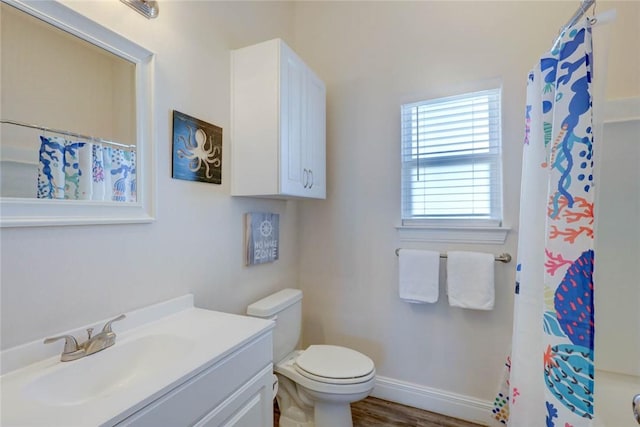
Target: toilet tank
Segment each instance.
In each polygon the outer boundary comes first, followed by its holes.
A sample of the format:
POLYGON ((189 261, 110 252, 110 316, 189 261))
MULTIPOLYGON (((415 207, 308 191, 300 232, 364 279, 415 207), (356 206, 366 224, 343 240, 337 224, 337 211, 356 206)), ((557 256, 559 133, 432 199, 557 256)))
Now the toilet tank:
POLYGON ((273 363, 275 364, 279 362, 292 351, 296 349, 300 339, 301 325, 302 291, 295 289, 283 289, 248 306, 247 310, 247 314, 253 317, 258 317, 267 319, 271 319, 275 321, 273 344, 273 363))

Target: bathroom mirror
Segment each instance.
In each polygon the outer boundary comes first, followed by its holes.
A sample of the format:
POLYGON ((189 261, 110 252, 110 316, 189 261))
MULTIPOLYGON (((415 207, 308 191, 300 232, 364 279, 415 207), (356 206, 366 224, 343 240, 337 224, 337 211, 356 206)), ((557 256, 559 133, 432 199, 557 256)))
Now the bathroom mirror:
POLYGON ((61 4, 54 1, 1 0, 1 60, 0 187, 0 225, 4 227, 149 222, 154 219, 153 187, 153 154, 151 136, 151 79, 153 56, 151 52, 61 4), (108 178, 96 185, 97 169, 108 178))

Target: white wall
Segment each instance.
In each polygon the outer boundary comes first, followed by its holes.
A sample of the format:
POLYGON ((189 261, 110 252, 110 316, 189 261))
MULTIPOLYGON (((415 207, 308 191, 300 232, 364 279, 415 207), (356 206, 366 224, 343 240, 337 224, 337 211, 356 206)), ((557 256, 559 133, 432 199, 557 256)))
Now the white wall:
POLYGON ((640 168, 640 120, 604 124, 603 138, 605 145, 599 155, 599 189, 596 216, 598 220, 596 229, 595 308, 596 323, 595 348, 596 365, 599 369, 617 373, 636 376, 640 385, 640 222, 640 168))
MULTIPOLYGON (((328 200, 321 202, 305 202, 301 207, 301 287, 305 294, 304 336, 307 343, 323 341, 353 346, 373 357, 380 376, 385 378, 385 390, 377 389, 378 394, 388 397, 389 387, 395 387, 406 400, 433 410, 448 410, 436 398, 470 399, 471 405, 494 400, 511 339, 515 261, 508 265, 496 264, 496 307, 491 313, 449 308, 442 282, 439 303, 431 305, 410 305, 397 298, 397 247, 419 247, 443 251, 461 249, 500 253, 506 251, 516 256, 526 74, 538 58, 551 45, 558 30, 574 12, 578 2, 301 2, 296 5, 295 47, 328 84, 328 200), (405 102, 460 93, 497 79, 503 84, 504 223, 512 228, 505 245, 467 245, 401 242, 394 227, 400 223, 399 108, 405 102)), ((608 97, 614 98, 640 94, 639 3, 599 2, 598 12, 617 6, 620 18, 613 28, 608 97)))
MULTIPOLYGON (((4 348, 188 292, 194 292, 199 306, 241 313, 249 301, 281 287, 300 284, 305 294, 305 341, 344 344, 367 353, 375 360, 379 375, 427 389, 492 401, 511 336, 514 264, 497 265, 497 302, 493 312, 477 312, 449 308, 444 297, 435 305, 416 306, 400 302, 397 297, 397 260, 393 251, 402 245, 394 228, 399 222, 399 105, 407 100, 441 96, 466 90, 471 84, 501 78, 504 89, 505 223, 513 228, 505 245, 413 245, 440 250, 461 249, 516 253, 522 126, 526 73, 540 54, 551 44, 557 30, 575 10, 577 2, 298 2, 161 2, 160 18, 149 21, 117 2, 68 2, 74 9, 157 52, 155 83, 155 141, 158 157, 158 220, 148 225, 7 229, 1 231, 2 344, 4 348), (285 38, 328 84, 328 200, 301 203, 229 198, 229 49, 279 36, 285 38), (172 108, 224 127, 223 186, 194 183, 170 179, 170 115, 172 108), (259 209, 281 213, 281 259, 274 264, 250 268, 242 267, 242 213, 259 209)), ((615 3, 621 12, 612 40, 608 96, 616 98, 640 94, 638 22, 640 11, 638 2, 615 3)), ((615 5, 601 0, 599 12, 615 5)))
POLYGON ((70 2, 65 3, 84 15, 146 47, 156 53, 154 92, 154 147, 157 157, 157 220, 153 224, 9 229, 1 229, 1 346, 6 348, 190 292, 194 293, 196 304, 203 307, 241 313, 248 303, 276 289, 297 284, 298 252, 296 235, 298 224, 298 203, 229 197, 230 50, 275 37, 291 38, 291 5, 286 3, 210 2, 160 2, 161 12, 156 20, 148 20, 118 1, 102 2, 70 2), (171 113, 174 109, 223 127, 223 184, 215 185, 171 179, 171 113), (248 268, 243 266, 243 213, 256 210, 280 213, 280 260, 272 264, 248 268))

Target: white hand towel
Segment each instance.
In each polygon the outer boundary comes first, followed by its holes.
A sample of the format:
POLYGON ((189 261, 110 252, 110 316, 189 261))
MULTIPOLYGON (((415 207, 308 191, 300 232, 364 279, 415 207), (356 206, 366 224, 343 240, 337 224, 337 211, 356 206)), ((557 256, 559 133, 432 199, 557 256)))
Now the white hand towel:
POLYGON ((447 285, 449 305, 456 307, 483 310, 493 310, 495 297, 494 280, 494 271, 495 259, 493 254, 470 252, 447 252, 447 285))
POLYGON ((399 294, 400 298, 408 302, 415 303, 434 303, 438 300, 439 292, 439 269, 440 257, 439 252, 419 250, 401 249, 399 252, 399 294))

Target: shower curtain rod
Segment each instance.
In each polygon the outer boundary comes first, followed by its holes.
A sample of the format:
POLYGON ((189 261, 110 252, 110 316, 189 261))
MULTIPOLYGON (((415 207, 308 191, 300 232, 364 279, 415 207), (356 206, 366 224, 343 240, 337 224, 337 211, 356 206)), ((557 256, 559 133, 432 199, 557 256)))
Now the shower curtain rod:
MULTIPOLYGON (((499 261, 504 263, 508 263, 512 261, 512 256, 508 253, 503 253, 495 256, 495 261, 499 261)), ((399 255, 401 248, 396 248, 395 251, 396 256, 400 256, 399 255)), ((447 254, 440 254, 440 258, 447 258, 447 254)))
POLYGON ((0 123, 7 124, 36 129, 42 130, 42 131, 55 133, 74 137, 99 142, 106 145, 109 145, 129 150, 133 150, 137 147, 134 145, 128 145, 111 141, 96 137, 84 135, 64 130, 55 129, 42 126, 11 120, 0 120, 0 123))
POLYGON ((574 25, 584 16, 588 9, 596 3, 596 0, 583 0, 580 5, 578 9, 574 14, 564 26, 560 28, 559 34, 555 41, 551 50, 554 51, 561 38, 561 35, 564 30, 574 25))

